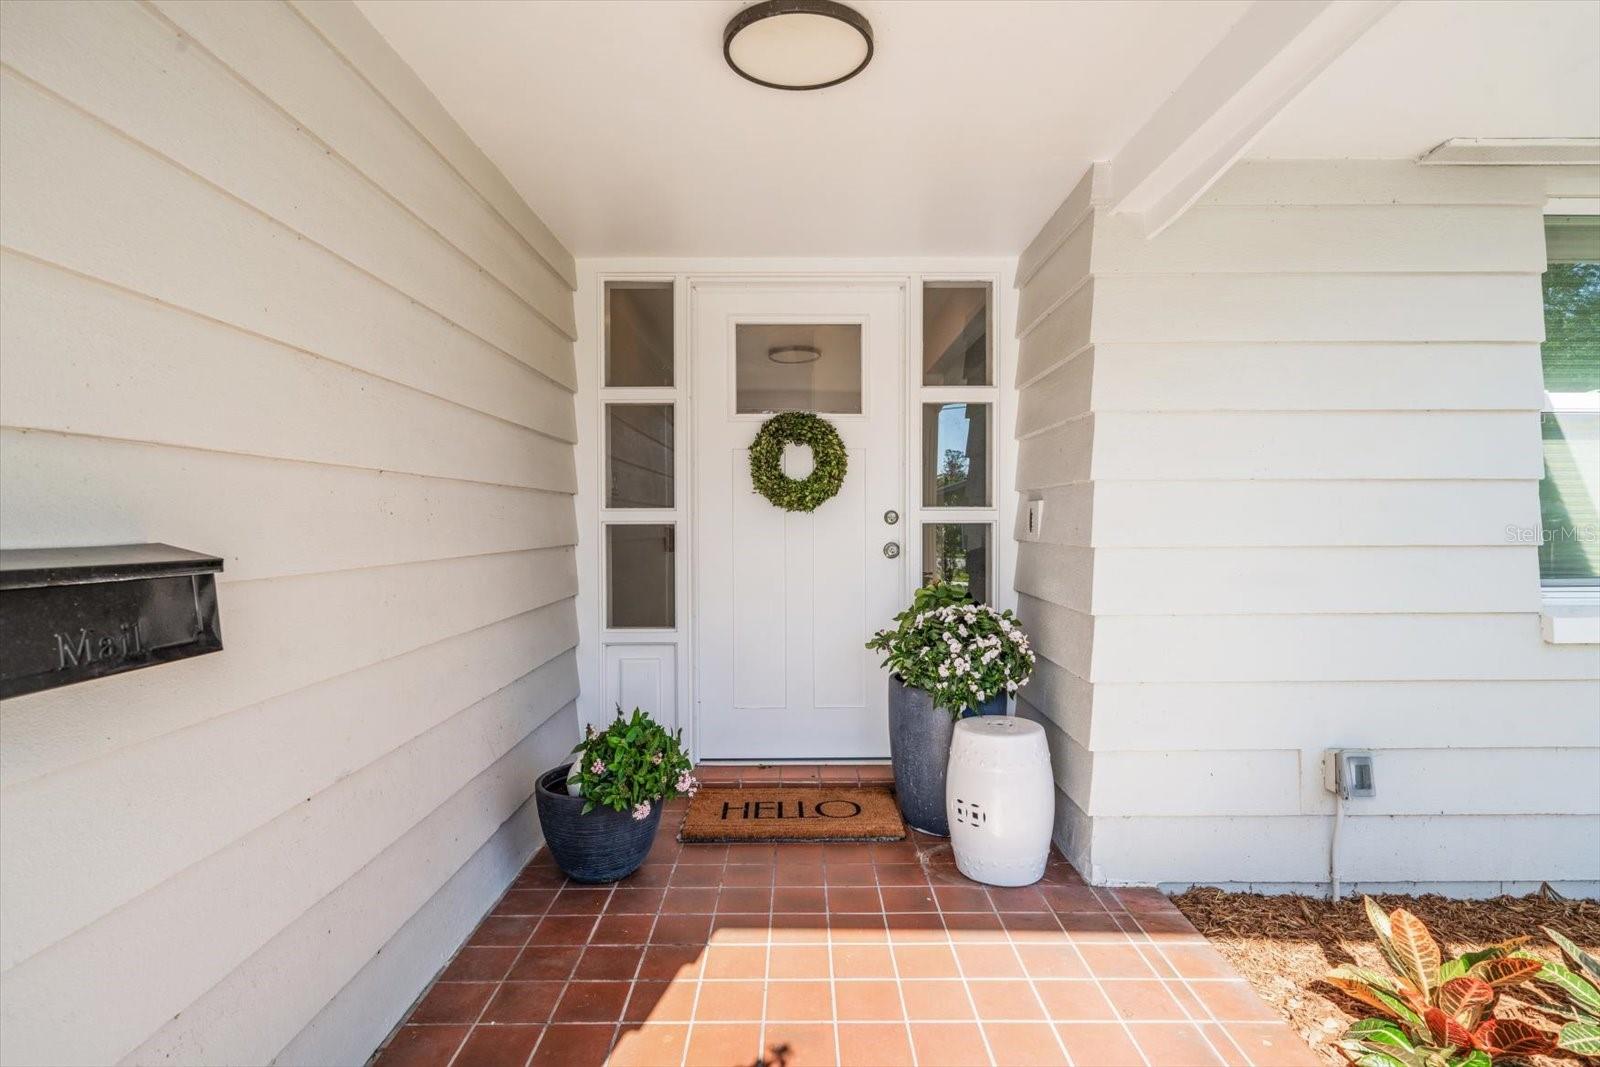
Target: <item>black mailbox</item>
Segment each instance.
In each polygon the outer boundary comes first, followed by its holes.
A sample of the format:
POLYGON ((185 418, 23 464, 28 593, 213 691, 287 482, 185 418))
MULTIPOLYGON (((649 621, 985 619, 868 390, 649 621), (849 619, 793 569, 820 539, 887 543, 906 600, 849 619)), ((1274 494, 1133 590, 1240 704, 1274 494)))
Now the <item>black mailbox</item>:
POLYGON ((7 698, 220 650, 222 646, 214 576, 224 568, 222 559, 160 543, 55 549, 16 549, 0 551, 0 698, 7 698))

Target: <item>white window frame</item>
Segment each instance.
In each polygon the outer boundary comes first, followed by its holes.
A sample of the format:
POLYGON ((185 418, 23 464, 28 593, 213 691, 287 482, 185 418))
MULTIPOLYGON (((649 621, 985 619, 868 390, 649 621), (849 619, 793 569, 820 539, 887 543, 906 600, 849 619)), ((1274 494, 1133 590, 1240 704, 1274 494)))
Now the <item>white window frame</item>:
POLYGON ((911 410, 907 414, 907 527, 904 539, 912 568, 907 578, 914 588, 920 586, 925 569, 923 528, 927 524, 988 524, 988 602, 997 607, 1011 606, 1001 588, 1000 504, 1002 500, 1001 431, 1004 424, 1001 404, 1002 346, 1000 331, 1002 301, 1001 276, 992 273, 950 274, 929 272, 912 276, 909 296, 911 337, 907 371, 911 410), (990 503, 986 506, 934 507, 925 504, 923 485, 923 423, 926 404, 979 403, 988 405, 986 456, 990 503), (928 284, 963 283, 988 286, 988 386, 924 386, 923 295, 928 284))

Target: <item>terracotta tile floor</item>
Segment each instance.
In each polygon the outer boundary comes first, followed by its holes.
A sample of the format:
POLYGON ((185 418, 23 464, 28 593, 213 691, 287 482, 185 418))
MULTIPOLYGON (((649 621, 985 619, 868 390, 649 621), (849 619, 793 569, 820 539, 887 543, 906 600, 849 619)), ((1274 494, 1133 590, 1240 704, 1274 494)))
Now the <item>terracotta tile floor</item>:
MULTIPOLYGON (((920 835, 891 844, 680 845, 675 841, 682 803, 665 812, 656 846, 641 871, 611 888, 569 883, 543 850, 534 858, 374 1059, 377 1067, 462 1067, 622 1065, 954 1065, 1315 1065, 1318 1061, 1159 892, 1091 889, 1063 859, 1054 855, 1042 883, 1021 889, 984 888, 958 874, 947 841, 920 835)), ((887 766, 701 768, 708 783, 855 781, 888 778, 887 766)))

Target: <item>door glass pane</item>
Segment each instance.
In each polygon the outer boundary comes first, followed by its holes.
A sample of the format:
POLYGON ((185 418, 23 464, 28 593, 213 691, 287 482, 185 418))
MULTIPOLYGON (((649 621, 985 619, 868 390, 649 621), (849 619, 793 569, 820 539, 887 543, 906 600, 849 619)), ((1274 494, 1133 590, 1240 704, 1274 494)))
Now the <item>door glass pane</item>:
POLYGON ((615 524, 606 526, 607 558, 607 626, 613 628, 672 628, 675 624, 675 545, 673 524, 615 524))
POLYGON ((986 386, 990 384, 990 286, 986 283, 958 282, 928 282, 923 289, 923 382, 924 386, 986 386))
POLYGON ((990 505, 988 450, 989 405, 970 403, 923 404, 923 501, 925 507, 983 507, 990 505))
POLYGON ((611 404, 606 406, 607 458, 607 508, 670 508, 674 506, 674 410, 672 404, 611 404))
POLYGON ((1600 413, 1546 413, 1543 417, 1544 475, 1539 487, 1542 521, 1540 552, 1541 579, 1554 584, 1594 584, 1600 576, 1600 413))
POLYGON ((967 590, 972 599, 979 602, 989 602, 989 587, 991 525, 986 523, 929 523, 923 525, 922 584, 927 585, 936 580, 947 582, 967 590))
POLYGON ((792 411, 841 414, 862 413, 862 328, 860 324, 739 324, 736 328, 736 412, 741 414, 792 411))
POLYGON ((673 385, 674 330, 673 325, 673 282, 606 282, 606 385, 613 387, 669 387, 673 385))

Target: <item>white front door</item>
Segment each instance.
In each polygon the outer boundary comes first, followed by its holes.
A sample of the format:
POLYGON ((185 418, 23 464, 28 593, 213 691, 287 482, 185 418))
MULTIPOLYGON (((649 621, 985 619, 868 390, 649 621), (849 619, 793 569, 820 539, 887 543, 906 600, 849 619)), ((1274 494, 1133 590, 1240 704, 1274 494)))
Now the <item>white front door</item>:
MULTIPOLYGON (((904 523, 888 521, 904 514, 904 442, 905 290, 900 284, 874 283, 801 285, 698 283, 693 289, 691 353, 694 424, 697 744, 703 759, 833 759, 887 756, 886 679, 863 642, 899 610, 904 592, 904 523), (762 423, 778 410, 813 410, 835 425, 848 450, 848 469, 839 493, 811 513, 783 512, 752 488, 747 451, 762 423)), ((791 447, 785 457, 786 474, 801 478, 810 472, 809 452, 791 447)))

